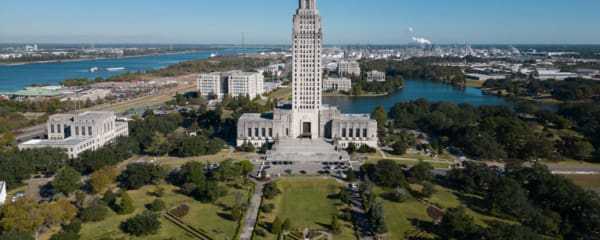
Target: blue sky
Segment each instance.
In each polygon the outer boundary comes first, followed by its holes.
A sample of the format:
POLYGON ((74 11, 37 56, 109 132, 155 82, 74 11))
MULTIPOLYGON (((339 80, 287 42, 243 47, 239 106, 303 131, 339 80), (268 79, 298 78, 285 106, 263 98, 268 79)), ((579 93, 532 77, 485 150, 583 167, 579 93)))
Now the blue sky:
MULTIPOLYGON (((286 44, 290 42, 292 16, 297 6, 298 0, 51 0, 0 0, 0 42, 77 43, 228 43, 237 44, 241 42, 241 32, 245 32, 248 44, 286 44)), ((426 1, 408 0, 316 0, 323 18, 326 44, 405 44, 413 37, 422 37, 439 44, 457 43, 486 44, 494 43, 505 44, 541 43, 546 44, 600 44, 600 0, 430 0, 426 1), (408 31, 409 26, 414 28, 414 34, 408 31)))

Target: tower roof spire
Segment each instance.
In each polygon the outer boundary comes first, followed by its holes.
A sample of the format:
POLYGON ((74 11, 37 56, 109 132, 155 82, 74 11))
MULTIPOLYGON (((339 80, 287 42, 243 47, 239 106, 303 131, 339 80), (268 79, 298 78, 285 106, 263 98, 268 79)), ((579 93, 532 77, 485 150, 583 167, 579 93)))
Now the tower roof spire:
POLYGON ((302 9, 316 9, 316 0, 299 0, 299 8, 302 9))

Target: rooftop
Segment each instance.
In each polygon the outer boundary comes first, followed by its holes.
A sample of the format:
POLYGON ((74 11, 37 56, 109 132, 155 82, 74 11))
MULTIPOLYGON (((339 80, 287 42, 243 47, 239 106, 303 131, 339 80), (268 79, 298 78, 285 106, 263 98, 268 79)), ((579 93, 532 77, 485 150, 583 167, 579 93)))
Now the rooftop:
POLYGON ((36 139, 30 140, 21 144, 22 145, 26 146, 31 145, 44 145, 61 146, 65 146, 76 145, 84 141, 88 140, 90 140, 86 138, 82 138, 70 137, 62 140, 36 139))

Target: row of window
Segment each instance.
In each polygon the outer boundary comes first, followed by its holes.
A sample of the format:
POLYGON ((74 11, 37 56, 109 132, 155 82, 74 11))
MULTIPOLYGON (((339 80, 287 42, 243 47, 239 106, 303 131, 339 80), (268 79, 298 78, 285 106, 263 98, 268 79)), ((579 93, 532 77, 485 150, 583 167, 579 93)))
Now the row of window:
MULTIPOLYGON (((342 138, 346 138, 361 137, 361 129, 359 128, 353 129, 355 128, 343 128, 342 131, 342 138)), ((366 128, 362 129, 362 136, 363 138, 367 138, 368 136, 368 130, 369 129, 366 128)))
POLYGON ((246 137, 273 137, 273 130, 272 128, 268 128, 268 136, 267 133, 267 129, 265 128, 254 128, 254 135, 252 129, 253 128, 248 128, 248 136, 246 137))

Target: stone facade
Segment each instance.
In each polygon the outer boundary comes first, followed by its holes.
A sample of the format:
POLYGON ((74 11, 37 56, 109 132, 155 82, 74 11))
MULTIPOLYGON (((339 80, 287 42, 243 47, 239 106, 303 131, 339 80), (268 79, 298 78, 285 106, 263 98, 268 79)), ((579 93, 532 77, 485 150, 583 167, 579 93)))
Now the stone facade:
POLYGON ((385 82, 386 80, 386 76, 384 72, 375 71, 375 70, 367 73, 367 81, 370 82, 374 82, 372 81, 379 82, 385 82))
POLYGON ((248 95, 251 99, 264 93, 264 77, 261 73, 255 72, 250 72, 232 71, 230 72, 218 72, 203 74, 199 74, 197 82, 197 88, 201 96, 205 98, 210 98, 211 95, 215 94, 218 99, 222 99, 227 94, 233 97, 236 97, 242 95, 248 95))
POLYGON ((116 115, 112 112, 86 112, 79 114, 60 114, 52 115, 47 122, 47 131, 48 139, 36 139, 25 142, 18 145, 19 149, 25 149, 49 147, 64 148, 70 158, 75 158, 82 152, 89 150, 95 150, 112 141, 119 136, 128 136, 128 122, 116 122, 116 115))
POLYGON ((352 87, 351 80, 347 78, 328 78, 323 80, 323 89, 326 90, 334 91, 339 92, 341 91, 346 92, 350 91, 351 87, 352 87))
POLYGON ((6 183, 7 182, 1 181, 0 182, 0 205, 4 205, 2 204, 6 203, 7 196, 6 183))
MULTIPOLYGON (((278 105, 271 114, 245 114, 239 119, 237 129, 237 146, 249 142, 258 147, 265 143, 272 143, 282 139, 296 139, 300 138, 316 140, 323 139, 335 144, 347 145, 351 141, 359 145, 366 144, 372 147, 377 147, 377 124, 375 120, 370 119, 368 115, 343 115, 338 107, 322 104, 322 90, 324 89, 322 75, 322 35, 321 18, 316 7, 316 0, 301 0, 293 22, 294 23, 292 41, 293 50, 292 95, 292 102, 278 105), (343 137, 343 129, 352 129, 352 131, 358 131, 362 134, 343 137)), ((351 80, 324 80, 330 82, 344 82, 343 86, 338 85, 337 88, 349 89, 348 85, 351 80)))
POLYGON ((359 76, 361 73, 361 71, 359 63, 355 61, 343 61, 339 63, 338 64, 338 75, 342 76, 347 75, 352 75, 359 76))

